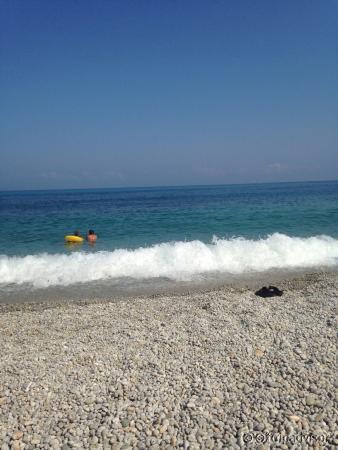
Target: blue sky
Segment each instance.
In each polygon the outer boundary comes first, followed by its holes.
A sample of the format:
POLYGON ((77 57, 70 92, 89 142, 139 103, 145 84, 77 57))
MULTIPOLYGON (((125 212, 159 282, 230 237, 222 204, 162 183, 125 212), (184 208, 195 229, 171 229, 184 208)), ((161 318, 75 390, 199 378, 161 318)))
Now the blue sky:
POLYGON ((334 179, 338 176, 337 4, 334 0, 250 1, 245 0, 167 1, 102 1, 68 0, 48 1, 0 0, 1 71, 0 76, 0 144, 1 148, 0 189, 20 189, 205 184, 334 179))

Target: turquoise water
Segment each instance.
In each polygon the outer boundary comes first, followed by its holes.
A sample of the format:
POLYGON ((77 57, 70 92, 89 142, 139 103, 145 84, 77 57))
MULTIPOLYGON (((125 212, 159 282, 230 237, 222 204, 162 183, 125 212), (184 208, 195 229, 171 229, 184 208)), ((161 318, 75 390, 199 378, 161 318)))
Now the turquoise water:
POLYGON ((158 188, 0 192, 0 276, 3 284, 22 283, 41 284, 41 278, 52 285, 76 283, 82 280, 74 271, 81 270, 84 280, 166 277, 178 278, 193 276, 199 273, 264 270, 275 267, 294 267, 322 265, 334 265, 338 257, 338 181, 321 182, 209 186, 158 188), (82 245, 66 246, 63 237, 78 228, 84 235, 89 228, 93 228, 99 237, 96 246, 82 245))
POLYGON ((84 235, 89 228, 93 228, 100 238, 94 250, 112 250, 118 248, 135 248, 169 241, 200 240, 208 243, 214 235, 224 239, 239 235, 248 238, 259 238, 275 232, 284 233, 291 236, 310 236, 324 234, 338 238, 338 182, 291 183, 165 188, 133 189, 41 191, 0 192, 0 223, 2 231, 0 235, 0 254, 13 255, 24 255, 45 252, 57 253, 84 250, 65 246, 63 240, 64 235, 70 234, 78 228, 84 235))

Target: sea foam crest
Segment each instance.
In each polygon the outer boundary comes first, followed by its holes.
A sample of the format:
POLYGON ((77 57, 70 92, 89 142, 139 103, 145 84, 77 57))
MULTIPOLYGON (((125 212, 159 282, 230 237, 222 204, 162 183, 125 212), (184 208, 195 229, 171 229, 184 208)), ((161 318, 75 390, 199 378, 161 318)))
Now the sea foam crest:
POLYGON ((28 283, 36 287, 43 287, 59 285, 70 285, 75 283, 126 277, 141 279, 156 277, 165 277, 177 281, 192 280, 195 275, 211 272, 238 274, 277 268, 306 268, 322 266, 334 266, 338 264, 338 240, 328 236, 315 236, 306 238, 290 237, 279 233, 275 233, 264 239, 252 240, 242 238, 224 239, 213 238, 212 242, 208 244, 199 241, 162 243, 149 247, 132 249, 121 249, 89 253, 77 252, 70 254, 42 254, 19 257, 0 256, 0 284, 17 284, 28 283))

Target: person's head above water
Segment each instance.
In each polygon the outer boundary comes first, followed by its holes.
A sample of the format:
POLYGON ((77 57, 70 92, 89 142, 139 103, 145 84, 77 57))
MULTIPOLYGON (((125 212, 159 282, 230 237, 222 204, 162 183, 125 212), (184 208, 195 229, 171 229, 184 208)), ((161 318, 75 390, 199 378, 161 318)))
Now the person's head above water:
POLYGON ((79 230, 75 230, 74 232, 74 236, 80 236, 80 231, 79 230))
POLYGON ((94 231, 95 230, 90 229, 88 232, 87 237, 87 241, 90 243, 94 243, 97 239, 97 237, 94 231))

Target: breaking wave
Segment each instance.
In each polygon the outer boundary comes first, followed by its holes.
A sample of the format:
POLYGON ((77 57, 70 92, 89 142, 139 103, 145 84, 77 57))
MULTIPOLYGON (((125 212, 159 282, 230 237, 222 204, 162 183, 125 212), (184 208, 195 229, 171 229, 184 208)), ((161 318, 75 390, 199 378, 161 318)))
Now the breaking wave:
POLYGON ((336 266, 338 262, 338 240, 328 236, 316 236, 305 238, 291 237, 276 232, 264 239, 251 240, 243 238, 221 239, 216 237, 208 244, 199 241, 162 243, 148 247, 141 247, 134 250, 122 249, 89 253, 77 252, 70 254, 44 254, 21 256, 23 257, 0 255, 0 285, 29 283, 34 287, 44 287, 60 285, 65 286, 77 283, 128 277, 140 279, 163 277, 179 281, 193 280, 194 276, 214 272, 236 274, 262 271, 272 269, 306 268, 324 266, 336 266))

